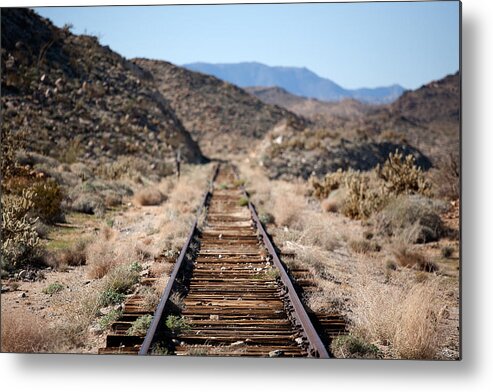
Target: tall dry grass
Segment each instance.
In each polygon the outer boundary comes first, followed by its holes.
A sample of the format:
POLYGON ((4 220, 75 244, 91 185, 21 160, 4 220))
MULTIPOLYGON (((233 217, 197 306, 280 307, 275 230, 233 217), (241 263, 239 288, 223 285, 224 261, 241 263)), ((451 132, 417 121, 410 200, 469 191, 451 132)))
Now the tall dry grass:
POLYGON ((418 284, 408 276, 402 276, 390 283, 383 283, 371 274, 359 274, 354 284, 351 307, 352 311, 353 333, 368 342, 388 346, 395 357, 409 359, 432 359, 437 358, 440 345, 445 338, 439 327, 440 316, 439 287, 436 279, 429 279, 418 284))
POLYGON ((2 310, 1 315, 1 352, 23 353, 46 352, 56 352, 59 344, 56 333, 51 329, 46 321, 30 313, 20 310, 8 311, 2 310))

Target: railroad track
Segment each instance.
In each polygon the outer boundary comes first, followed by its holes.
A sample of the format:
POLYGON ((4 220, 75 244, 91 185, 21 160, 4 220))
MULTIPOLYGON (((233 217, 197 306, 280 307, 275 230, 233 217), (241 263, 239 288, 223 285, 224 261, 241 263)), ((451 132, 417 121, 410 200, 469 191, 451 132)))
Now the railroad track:
POLYGON ((223 356, 310 357, 329 358, 326 346, 332 336, 344 331, 345 323, 338 315, 307 314, 298 294, 314 284, 306 276, 307 270, 286 271, 268 235, 260 222, 255 210, 231 166, 223 164, 215 168, 209 190, 205 195, 196 220, 184 245, 145 337, 126 335, 132 321, 146 314, 139 310, 139 298, 130 298, 130 306, 124 305, 125 311, 121 319, 114 323, 107 338, 106 348, 100 349, 100 353, 120 353, 146 355, 158 354, 223 356), (300 283, 293 285, 293 279, 300 276, 300 283))

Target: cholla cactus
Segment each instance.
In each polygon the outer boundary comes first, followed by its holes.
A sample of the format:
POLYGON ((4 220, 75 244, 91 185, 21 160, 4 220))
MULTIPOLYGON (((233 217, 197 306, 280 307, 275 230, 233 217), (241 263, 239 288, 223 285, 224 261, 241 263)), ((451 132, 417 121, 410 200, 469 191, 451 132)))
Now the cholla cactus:
POLYGON ((349 171, 344 178, 344 185, 348 190, 348 194, 343 206, 343 212, 346 216, 357 219, 366 219, 375 211, 379 210, 384 204, 386 197, 383 193, 375 189, 370 186, 370 178, 368 174, 364 174, 359 172, 349 171))
POLYGON ((28 217, 28 212, 33 206, 34 191, 30 190, 24 190, 21 197, 14 197, 5 198, 2 202, 2 242, 1 246, 2 256, 2 265, 8 268, 18 268, 30 257, 34 255, 38 249, 39 245, 39 238, 34 226, 37 220, 28 217))
POLYGON ((318 198, 321 199, 327 198, 331 192, 339 188, 341 184, 346 173, 341 170, 343 169, 339 169, 335 172, 329 173, 320 181, 315 177, 310 178, 310 183, 313 189, 313 195, 318 198))
POLYGON ((384 180, 383 187, 383 191, 387 194, 395 195, 404 194, 420 194, 425 196, 429 196, 431 192, 431 184, 426 180, 421 168, 416 166, 415 158, 411 153, 404 158, 402 153, 397 150, 394 154, 390 153, 389 157, 385 163, 377 166, 376 171, 379 177, 384 180))

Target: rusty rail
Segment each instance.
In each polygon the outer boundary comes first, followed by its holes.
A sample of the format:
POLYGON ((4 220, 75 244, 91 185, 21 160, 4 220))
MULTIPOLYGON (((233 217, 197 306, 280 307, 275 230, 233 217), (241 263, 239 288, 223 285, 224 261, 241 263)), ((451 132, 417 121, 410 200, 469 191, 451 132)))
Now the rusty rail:
MULTIPOLYGON (((309 343, 310 351, 311 356, 322 358, 330 358, 328 353, 297 294, 295 289, 287 272, 284 267, 272 242, 262 223, 259 218, 254 205, 251 201, 248 193, 242 184, 241 188, 248 200, 248 204, 252 217, 261 236, 264 244, 272 258, 274 264, 278 269, 280 273, 280 278, 286 290, 290 302, 293 307, 292 317, 301 325, 303 332, 309 343)), ((234 168, 235 175, 239 178, 238 170, 234 168)))
POLYGON ((188 236, 182 248, 171 275, 169 279, 159 303, 153 316, 151 324, 147 332, 138 354, 141 355, 147 355, 157 330, 160 325, 161 326, 163 313, 170 296, 176 278, 182 267, 187 251, 196 232, 199 219, 202 212, 206 205, 208 200, 210 197, 214 181, 218 173, 219 168, 219 164, 217 164, 214 169, 212 176, 209 182, 208 190, 205 193, 188 236))

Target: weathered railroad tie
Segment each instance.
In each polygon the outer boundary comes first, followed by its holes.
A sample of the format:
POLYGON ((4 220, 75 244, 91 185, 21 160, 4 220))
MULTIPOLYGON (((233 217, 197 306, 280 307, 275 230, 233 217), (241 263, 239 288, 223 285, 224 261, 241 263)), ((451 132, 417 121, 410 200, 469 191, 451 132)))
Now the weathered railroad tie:
MULTIPOLYGON (((118 332, 118 321, 113 333, 108 338, 106 349, 101 349, 100 353, 137 353, 141 355, 169 353, 177 355, 301 357, 306 356, 325 358, 329 356, 325 348, 326 336, 323 343, 311 321, 314 321, 319 331, 335 334, 340 332, 344 327, 337 318, 327 316, 325 321, 314 314, 308 315, 303 307, 295 289, 256 213, 254 206, 246 200, 244 189, 237 183, 235 174, 230 166, 221 166, 216 171, 211 182, 211 189, 205 196, 198 215, 206 207, 206 215, 199 231, 196 221, 178 259, 145 338, 133 336, 122 337, 131 323, 121 323, 122 332, 118 332), (329 328, 323 325, 328 320, 329 328)), ((301 285, 311 284, 308 280, 301 285)))

